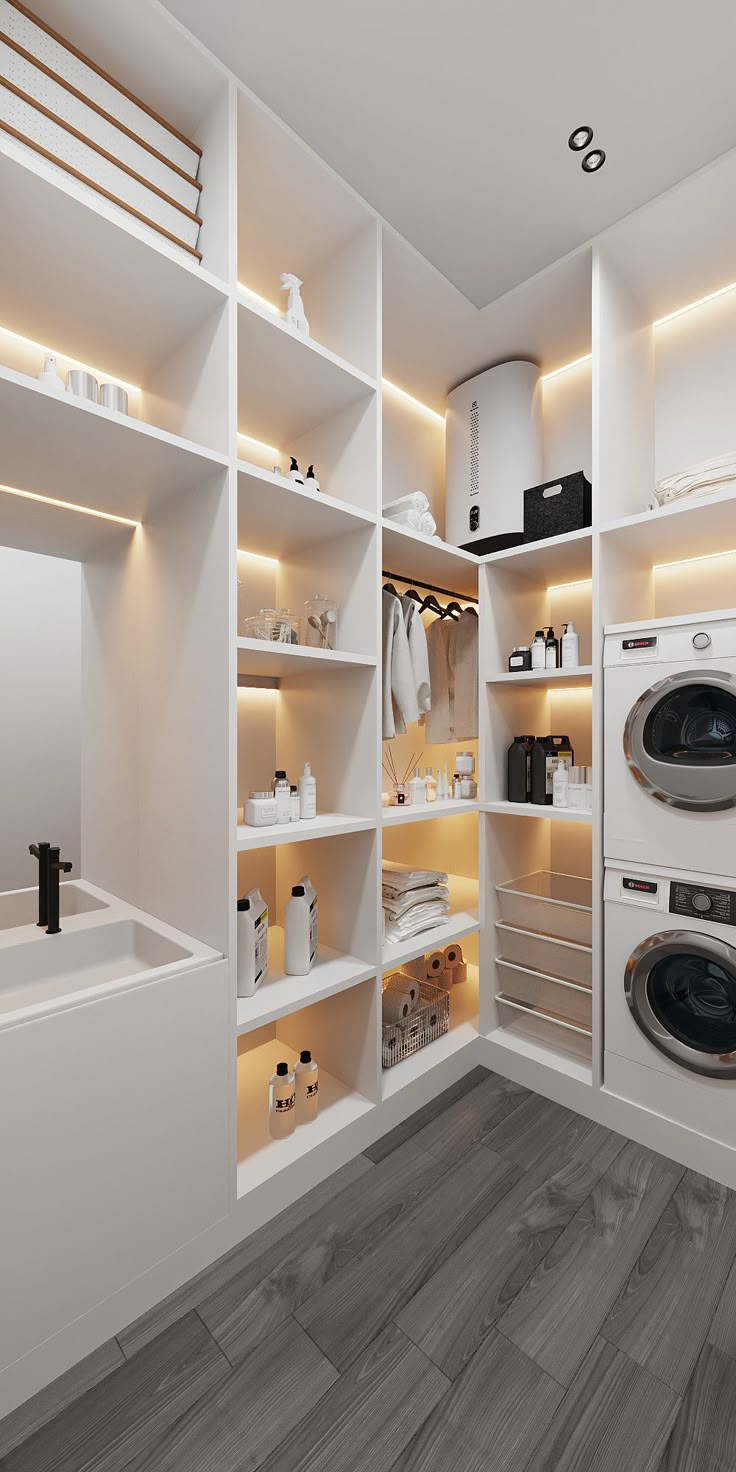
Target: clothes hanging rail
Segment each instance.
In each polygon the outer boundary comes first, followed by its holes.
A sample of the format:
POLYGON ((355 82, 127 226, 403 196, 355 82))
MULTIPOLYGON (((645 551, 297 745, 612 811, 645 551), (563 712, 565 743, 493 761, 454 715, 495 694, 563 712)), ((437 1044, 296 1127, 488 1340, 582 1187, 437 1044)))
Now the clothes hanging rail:
POLYGON ((381 577, 412 585, 430 592, 441 594, 462 603, 478 604, 478 598, 471 595, 460 593, 438 585, 433 585, 418 579, 384 569, 382 568, 381 577))

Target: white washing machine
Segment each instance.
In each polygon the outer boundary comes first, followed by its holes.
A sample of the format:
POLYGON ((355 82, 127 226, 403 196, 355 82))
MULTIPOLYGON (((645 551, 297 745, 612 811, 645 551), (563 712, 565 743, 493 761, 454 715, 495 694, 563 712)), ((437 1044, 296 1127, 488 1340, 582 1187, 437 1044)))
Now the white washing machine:
POLYGON ((736 876, 736 611, 608 627, 604 639, 604 857, 736 876))
POLYGON ((736 1149, 736 880, 644 866, 608 864, 605 871, 604 1084, 609 1092, 736 1149))

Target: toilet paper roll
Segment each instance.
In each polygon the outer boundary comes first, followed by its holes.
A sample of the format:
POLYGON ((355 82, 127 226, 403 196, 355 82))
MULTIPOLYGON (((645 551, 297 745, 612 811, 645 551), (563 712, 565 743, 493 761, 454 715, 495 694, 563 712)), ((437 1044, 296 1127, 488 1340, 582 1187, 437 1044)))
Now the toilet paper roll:
POLYGON ((444 951, 435 951, 424 957, 426 979, 435 980, 444 971, 446 963, 444 951))
POLYGON ((425 962, 425 958, 422 956, 402 964, 402 973, 420 982, 425 980, 425 973, 426 969, 425 962))
POLYGON ((411 1011, 415 1008, 420 998, 420 983, 415 979, 401 973, 396 973, 388 979, 387 989, 405 996, 409 999, 411 1011))
POLYGON ((408 994, 399 992, 387 987, 382 996, 382 1020, 384 1026, 406 1020, 410 1016, 413 1009, 408 994))
POLYGON ((447 968, 438 975, 432 977, 432 985, 444 991, 449 992, 453 988, 455 974, 454 969, 447 968))
POLYGON ((452 971, 453 982, 454 986, 467 980, 467 963, 463 961, 455 966, 452 971))
POLYGON ((445 965, 449 968, 455 967, 458 963, 462 963, 463 959, 462 950, 460 946, 451 944, 444 948, 445 965))

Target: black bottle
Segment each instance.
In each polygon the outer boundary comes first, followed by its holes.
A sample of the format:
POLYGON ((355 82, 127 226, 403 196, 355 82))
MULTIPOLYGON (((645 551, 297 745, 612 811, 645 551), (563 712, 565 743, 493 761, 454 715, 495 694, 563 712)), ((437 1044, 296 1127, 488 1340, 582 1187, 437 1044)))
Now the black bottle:
POLYGON ((575 756, 569 738, 563 735, 550 735, 537 738, 531 753, 531 802, 540 805, 552 805, 552 778, 556 761, 560 758, 566 759, 571 766, 575 756))
POLYGON ((545 632, 545 666, 547 669, 559 667, 560 659, 559 642, 555 635, 553 626, 549 626, 545 632))
POLYGON ((535 742, 534 736, 515 737, 507 754, 507 800, 511 802, 528 802, 530 795, 530 758, 535 742))

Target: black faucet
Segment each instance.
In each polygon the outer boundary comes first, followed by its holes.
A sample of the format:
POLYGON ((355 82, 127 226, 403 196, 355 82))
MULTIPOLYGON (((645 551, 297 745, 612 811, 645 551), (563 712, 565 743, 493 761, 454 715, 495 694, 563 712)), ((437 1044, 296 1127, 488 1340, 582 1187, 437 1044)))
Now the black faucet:
POLYGON ((37 923, 39 927, 46 927, 47 934, 60 934, 59 913, 60 902, 59 889, 59 876, 61 872, 68 873, 73 867, 71 862, 60 860, 60 848, 45 842, 29 845, 29 852, 39 860, 39 918, 37 923))

